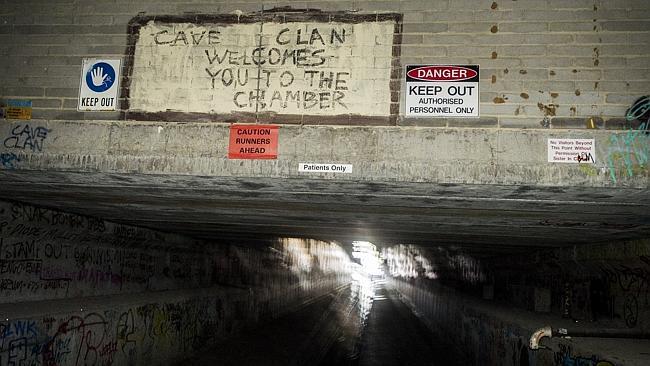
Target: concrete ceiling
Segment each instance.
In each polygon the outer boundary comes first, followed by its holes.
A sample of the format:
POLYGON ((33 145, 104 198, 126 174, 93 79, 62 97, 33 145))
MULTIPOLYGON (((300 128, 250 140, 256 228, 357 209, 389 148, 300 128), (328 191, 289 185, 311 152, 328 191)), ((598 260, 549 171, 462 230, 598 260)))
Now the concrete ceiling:
MULTIPOLYGON (((410 244, 457 247, 477 255, 490 255, 548 247, 650 237, 650 198, 647 169, 637 176, 612 181, 611 173, 603 163, 579 168, 577 164, 551 164, 546 161, 546 138, 552 136, 592 137, 601 148, 597 154, 604 159, 611 131, 576 131, 409 128, 385 127, 285 126, 281 127, 278 160, 227 160, 228 124, 179 124, 47 121, 48 137, 42 143, 42 151, 16 151, 16 165, 0 171, 0 185, 3 198, 216 241, 237 241, 292 236, 341 241, 368 240, 378 244, 410 244), (296 172, 299 162, 346 163, 354 165, 353 174, 307 174, 296 172)), ((10 134, 11 126, 0 126, 0 133, 10 134)))
POLYGON ((354 240, 367 240, 380 244, 408 243, 429 246, 453 246, 465 248, 477 255, 572 244, 589 243, 650 236, 649 194, 647 190, 629 189, 591 189, 521 186, 413 183, 385 183, 305 179, 260 179, 59 172, 5 172, 0 175, 4 197, 37 205, 104 218, 109 220, 218 241, 262 239, 279 236, 293 236, 335 240, 348 243, 354 240))

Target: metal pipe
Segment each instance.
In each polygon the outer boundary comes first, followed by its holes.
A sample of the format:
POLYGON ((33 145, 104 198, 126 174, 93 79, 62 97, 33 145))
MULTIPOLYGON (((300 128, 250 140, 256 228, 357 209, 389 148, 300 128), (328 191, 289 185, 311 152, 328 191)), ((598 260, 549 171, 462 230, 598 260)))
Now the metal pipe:
POLYGON ((546 326, 537 330, 531 335, 529 345, 530 349, 535 350, 539 349, 539 343, 542 338, 547 337, 552 337, 552 330, 551 326, 546 326))
POLYGON ((530 338, 529 345, 530 349, 535 350, 539 349, 541 340, 545 337, 550 337, 569 338, 573 337, 594 338, 614 338, 637 339, 650 339, 650 333, 645 332, 623 331, 615 329, 603 330, 574 330, 570 331, 565 328, 561 328, 553 329, 548 325, 533 332, 530 338))

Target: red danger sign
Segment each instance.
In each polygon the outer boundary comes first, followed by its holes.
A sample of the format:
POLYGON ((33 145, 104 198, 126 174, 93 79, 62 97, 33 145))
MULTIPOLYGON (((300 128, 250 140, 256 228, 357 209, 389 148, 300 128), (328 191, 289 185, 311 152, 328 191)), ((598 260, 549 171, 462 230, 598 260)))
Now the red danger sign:
POLYGON ((229 148, 228 159, 277 159, 277 150, 279 131, 279 126, 275 125, 231 125, 230 130, 229 148))
POLYGON ((424 66, 411 69, 407 72, 407 76, 410 78, 421 81, 462 81, 472 79, 478 76, 478 72, 470 68, 459 66, 439 66, 436 65, 432 66, 424 66))
POLYGON ((406 65, 406 78, 405 116, 410 117, 479 117, 479 65, 406 65))

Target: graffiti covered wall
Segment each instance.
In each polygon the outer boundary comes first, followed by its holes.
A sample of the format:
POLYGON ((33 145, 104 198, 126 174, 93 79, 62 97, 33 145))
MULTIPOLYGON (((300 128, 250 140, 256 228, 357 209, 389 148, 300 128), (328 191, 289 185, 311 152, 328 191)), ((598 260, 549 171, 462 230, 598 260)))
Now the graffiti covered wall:
POLYGON ((635 240, 600 244, 571 246, 526 253, 477 258, 464 255, 462 250, 455 250, 399 245, 387 248, 383 252, 391 278, 390 284, 433 331, 440 333, 455 346, 459 364, 477 365, 600 366, 646 364, 635 360, 635 355, 648 346, 639 339, 641 334, 647 334, 650 324, 650 240, 635 240), (545 338, 539 351, 528 350, 528 341, 533 332, 545 325, 558 329, 567 329, 569 338, 545 338), (618 340, 610 337, 612 333, 620 334, 618 340))
POLYGON ((139 365, 184 359, 192 352, 230 337, 245 327, 264 319, 272 319, 292 310, 306 300, 332 291, 349 280, 349 259, 343 250, 335 244, 322 241, 286 238, 257 246, 217 245, 187 238, 113 223, 93 218, 16 203, 0 202, 0 366, 31 365, 103 365, 120 364, 139 365))
POLYGON ((15 203, 0 202, 0 297, 4 303, 33 300, 52 299, 169 289, 185 286, 196 287, 208 284, 207 276, 209 265, 201 254, 202 250, 183 238, 111 223, 90 217, 81 216, 15 203))
POLYGON ((583 343, 580 339, 570 340, 545 339, 544 348, 536 351, 530 350, 528 346, 529 339, 536 326, 541 327, 542 320, 535 321, 530 317, 508 310, 504 310, 464 295, 453 289, 437 285, 425 280, 419 281, 399 279, 392 279, 391 284, 434 332, 441 334, 454 345, 449 350, 456 358, 459 365, 544 366, 604 366, 625 365, 625 362, 612 362, 603 352, 592 343, 583 343))
POLYGON ((398 99, 396 87, 391 89, 390 79, 395 77, 394 46, 399 15, 364 16, 305 12, 276 15, 226 15, 179 17, 138 17, 132 23, 132 63, 127 69, 131 76, 128 91, 129 108, 133 112, 151 113, 170 112, 199 115, 206 114, 215 116, 265 114, 334 116, 347 114, 386 117, 396 113, 398 99), (366 55, 372 55, 371 63, 366 55))

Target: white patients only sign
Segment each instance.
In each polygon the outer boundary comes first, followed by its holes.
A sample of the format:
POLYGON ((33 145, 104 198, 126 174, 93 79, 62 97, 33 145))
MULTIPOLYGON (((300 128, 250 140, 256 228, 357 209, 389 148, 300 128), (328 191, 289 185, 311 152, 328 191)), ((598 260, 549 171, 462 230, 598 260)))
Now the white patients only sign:
POLYGON ((595 149, 595 139, 548 139, 548 163, 574 163, 591 164, 595 163, 596 156, 595 149))
POLYGON ((405 113, 407 117, 479 117, 479 65, 408 65, 406 69, 406 104, 405 113))
POLYGON ((113 111, 117 108, 119 85, 121 63, 121 59, 84 59, 81 74, 79 99, 77 109, 80 111, 113 111))

